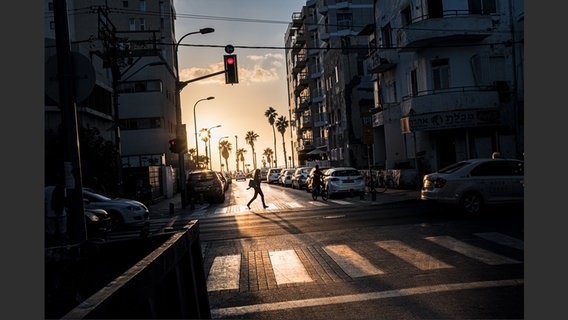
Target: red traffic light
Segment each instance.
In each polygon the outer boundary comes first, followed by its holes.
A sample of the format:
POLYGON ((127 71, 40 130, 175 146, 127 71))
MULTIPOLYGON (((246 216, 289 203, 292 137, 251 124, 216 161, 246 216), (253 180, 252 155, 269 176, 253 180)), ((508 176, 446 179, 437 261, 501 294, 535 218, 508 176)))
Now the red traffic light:
POLYGON ((228 57, 226 61, 228 62, 226 63, 230 65, 234 64, 234 58, 232 57, 228 57))

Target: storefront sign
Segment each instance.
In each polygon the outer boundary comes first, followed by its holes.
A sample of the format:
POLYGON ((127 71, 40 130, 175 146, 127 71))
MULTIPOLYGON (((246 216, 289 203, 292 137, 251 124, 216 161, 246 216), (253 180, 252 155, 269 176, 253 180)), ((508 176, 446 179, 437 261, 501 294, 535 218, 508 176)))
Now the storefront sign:
POLYGON ((401 119, 402 132, 406 133, 414 131, 419 131, 445 129, 468 127, 473 127, 487 125, 495 125, 500 123, 500 115, 499 110, 462 110, 460 111, 443 112, 426 114, 414 114, 401 119))

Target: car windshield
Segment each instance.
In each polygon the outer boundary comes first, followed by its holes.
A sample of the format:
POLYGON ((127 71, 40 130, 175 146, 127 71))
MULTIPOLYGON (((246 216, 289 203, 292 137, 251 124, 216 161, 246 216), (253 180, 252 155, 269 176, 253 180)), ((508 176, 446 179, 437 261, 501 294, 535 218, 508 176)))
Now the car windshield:
POLYGON ((198 173, 190 174, 188 180, 193 181, 205 181, 215 179, 215 176, 216 174, 212 172, 205 172, 201 173, 198 173))
POLYGON ((357 170, 353 170, 349 169, 347 170, 338 170, 332 173, 333 176, 355 176, 359 175, 359 172, 357 170))
POLYGON ((83 194, 84 198, 88 199, 91 203, 92 202, 110 201, 113 199, 109 197, 98 193, 93 192, 89 190, 84 190, 83 194))

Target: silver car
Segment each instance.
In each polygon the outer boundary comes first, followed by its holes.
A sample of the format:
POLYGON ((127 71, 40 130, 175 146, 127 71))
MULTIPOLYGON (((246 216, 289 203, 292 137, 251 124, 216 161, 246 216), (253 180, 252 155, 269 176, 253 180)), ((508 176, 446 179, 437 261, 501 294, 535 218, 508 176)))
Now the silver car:
POLYGON ((90 207, 103 209, 107 211, 113 222, 113 227, 146 227, 149 223, 149 209, 142 203, 135 200, 120 198, 113 198, 94 191, 88 188, 83 188, 83 196, 85 204, 90 207))
POLYGON ((494 158, 476 158, 455 163, 423 177, 423 185, 421 191, 421 199, 457 205, 466 213, 479 213, 485 205, 495 204, 522 203, 524 199, 524 161, 515 159, 494 158))

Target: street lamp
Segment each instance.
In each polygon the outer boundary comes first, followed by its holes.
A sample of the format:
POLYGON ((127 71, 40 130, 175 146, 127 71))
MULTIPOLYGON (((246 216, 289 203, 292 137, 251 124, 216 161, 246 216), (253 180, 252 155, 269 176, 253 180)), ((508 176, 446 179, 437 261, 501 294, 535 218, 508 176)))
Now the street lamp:
MULTIPOLYGON (((219 159, 220 167, 220 171, 222 171, 222 169, 221 154, 220 143, 222 139, 226 139, 230 137, 229 136, 226 136, 219 138, 218 143, 219 159)), ((228 167, 227 170, 228 172, 228 167)))
MULTIPOLYGON (((181 42, 184 38, 190 35, 199 33, 204 34, 211 33, 215 31, 213 28, 203 28, 198 31, 192 32, 187 33, 180 38, 176 43, 174 47, 175 64, 176 76, 176 138, 180 138, 187 141, 187 134, 182 124, 180 93, 183 88, 185 87, 186 83, 182 84, 180 82, 179 74, 178 53, 178 49, 181 42)), ((182 208, 185 208, 187 204, 186 194, 185 171, 185 152, 180 152, 178 155, 178 164, 180 177, 179 182, 180 180, 181 200, 182 208)))
MULTIPOLYGON (((213 170, 212 169, 212 160, 211 162, 212 154, 211 143, 209 138, 208 144, 209 144, 209 148, 211 156, 208 157, 209 167, 209 169, 213 170)), ((221 127, 221 125, 217 125, 217 126, 212 127, 207 130, 208 134, 208 137, 210 138, 210 132, 212 129, 221 127)))
POLYGON ((196 153, 196 166, 199 162, 199 157, 198 138, 197 132, 196 117, 196 112, 195 112, 197 104, 201 101, 215 99, 215 97, 211 96, 206 98, 200 99, 195 103, 193 108, 194 124, 195 135, 196 153))

